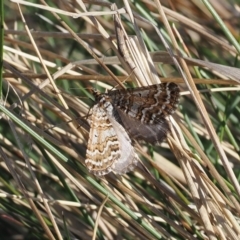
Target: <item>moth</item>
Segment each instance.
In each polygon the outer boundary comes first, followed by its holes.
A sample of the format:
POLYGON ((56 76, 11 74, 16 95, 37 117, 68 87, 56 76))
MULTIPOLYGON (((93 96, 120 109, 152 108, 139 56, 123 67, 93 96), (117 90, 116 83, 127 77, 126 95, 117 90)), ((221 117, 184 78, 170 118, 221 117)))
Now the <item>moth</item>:
POLYGON ((163 83, 144 87, 116 90, 102 94, 95 92, 96 103, 92 109, 92 113, 90 123, 90 131, 87 149, 87 158, 85 162, 89 170, 96 175, 104 175, 112 171, 118 174, 123 174, 131 170, 136 166, 139 159, 132 145, 131 139, 148 142, 153 144, 162 142, 169 130, 169 126, 167 117, 175 112, 179 103, 180 93, 179 86, 171 82, 169 83, 163 83))

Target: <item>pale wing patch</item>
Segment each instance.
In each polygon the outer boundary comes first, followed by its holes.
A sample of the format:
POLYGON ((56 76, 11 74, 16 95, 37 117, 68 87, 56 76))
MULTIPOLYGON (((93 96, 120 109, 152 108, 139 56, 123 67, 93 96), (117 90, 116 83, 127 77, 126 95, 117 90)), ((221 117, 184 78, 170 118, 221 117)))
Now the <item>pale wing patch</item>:
POLYGON ((118 138, 120 149, 120 153, 121 153, 120 157, 115 163, 112 167, 112 169, 116 174, 120 174, 121 175, 125 173, 134 169, 137 164, 139 160, 138 156, 135 151, 133 146, 132 145, 131 140, 128 135, 124 128, 113 118, 110 118, 111 124, 112 122, 113 127, 116 131, 116 134, 118 138))

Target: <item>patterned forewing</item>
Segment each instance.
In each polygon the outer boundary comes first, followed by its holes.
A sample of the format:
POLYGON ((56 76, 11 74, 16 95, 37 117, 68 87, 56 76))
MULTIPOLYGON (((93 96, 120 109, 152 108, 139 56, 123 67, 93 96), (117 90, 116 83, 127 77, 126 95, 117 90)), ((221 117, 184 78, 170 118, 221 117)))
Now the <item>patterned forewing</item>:
POLYGON ((118 108, 122 110, 125 114, 134 119, 139 121, 144 124, 158 124, 163 119, 174 112, 178 106, 180 94, 179 93, 179 87, 174 83, 163 83, 161 84, 153 85, 146 87, 142 87, 130 89, 123 89, 109 92, 108 95, 111 99, 113 105, 118 108))
POLYGON ((92 108, 92 114, 90 122, 90 130, 88 143, 87 148, 86 158, 85 162, 88 169, 97 175, 102 175, 106 174, 111 171, 111 167, 114 163, 120 156, 120 148, 117 136, 115 131, 105 111, 97 104, 92 108))

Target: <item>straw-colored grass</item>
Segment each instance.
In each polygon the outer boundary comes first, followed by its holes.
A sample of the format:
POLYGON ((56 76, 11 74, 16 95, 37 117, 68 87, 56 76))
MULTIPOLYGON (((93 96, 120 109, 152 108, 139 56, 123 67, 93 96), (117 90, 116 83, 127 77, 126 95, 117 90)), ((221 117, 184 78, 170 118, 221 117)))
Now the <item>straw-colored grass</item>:
POLYGON ((2 5, 0 10, 4 26, 0 35, 5 37, 1 49, 3 61, 0 86, 2 90, 0 135, 1 175, 1 235, 9 239, 19 236, 24 239, 240 239, 239 217, 240 213, 239 156, 240 127, 239 90, 240 74, 238 59, 240 48, 238 43, 239 25, 236 19, 239 9, 225 1, 202 1, 151 1, 117 2, 117 6, 105 1, 32 1, 12 0, 2 5), (165 141, 157 146, 135 142, 135 147, 142 161, 135 171, 119 176, 112 173, 100 179, 89 173, 84 163, 89 129, 87 119, 94 102, 89 89, 96 88, 103 92, 115 88, 145 86, 161 82, 177 82, 181 90, 181 100, 177 112, 169 119, 172 128, 165 141), (117 46, 114 18, 118 21, 122 47, 127 51, 123 54, 117 46))

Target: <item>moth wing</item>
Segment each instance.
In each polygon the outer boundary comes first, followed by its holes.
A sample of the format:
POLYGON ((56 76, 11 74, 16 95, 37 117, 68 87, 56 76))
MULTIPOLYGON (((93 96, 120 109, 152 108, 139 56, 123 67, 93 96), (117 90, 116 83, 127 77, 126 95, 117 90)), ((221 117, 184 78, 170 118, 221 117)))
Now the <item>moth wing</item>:
POLYGON ((101 176, 109 173, 114 162, 120 158, 120 148, 118 138, 114 129, 111 122, 110 122, 108 117, 106 111, 97 104, 92 107, 92 113, 90 123, 90 127, 89 138, 87 146, 86 158, 85 162, 87 167, 89 171, 96 175, 101 176))
POLYGON ((116 116, 121 124, 123 125, 128 134, 131 138, 139 141, 143 141, 154 144, 157 143, 161 143, 166 137, 166 135, 169 130, 169 125, 168 121, 164 118, 160 120, 157 124, 145 124, 130 117, 126 114, 120 109, 116 109, 116 116))
POLYGON ((112 104, 116 107, 121 110, 127 115, 135 120, 145 124, 154 124, 152 125, 162 124, 167 125, 162 119, 171 114, 175 111, 178 105, 180 96, 179 86, 174 83, 163 83, 149 86, 130 89, 125 89, 117 90, 109 92, 112 104))
POLYGON ((110 119, 118 137, 119 144, 120 148, 120 157, 115 163, 112 167, 112 169, 116 174, 120 174, 121 175, 133 170, 135 168, 138 163, 139 159, 132 144, 131 140, 122 125, 117 122, 114 118, 110 118, 110 119))

